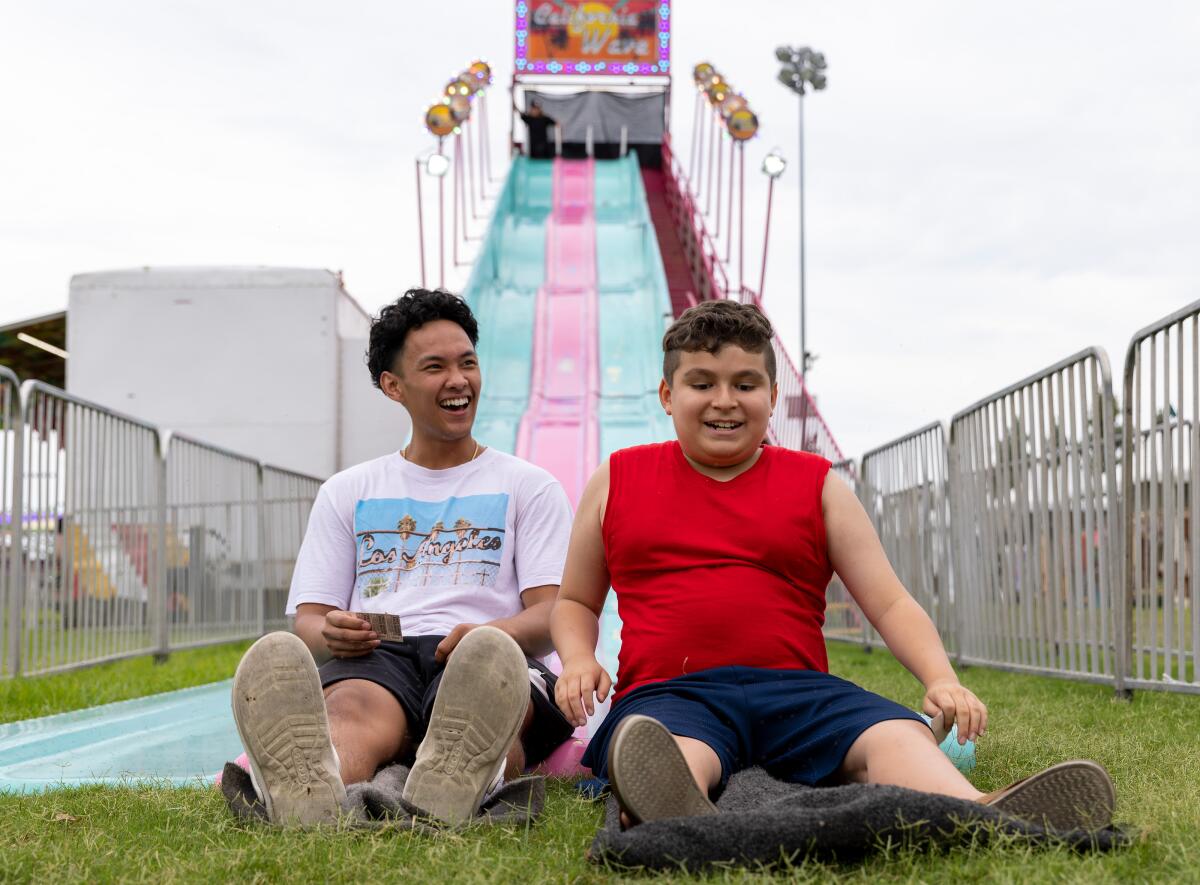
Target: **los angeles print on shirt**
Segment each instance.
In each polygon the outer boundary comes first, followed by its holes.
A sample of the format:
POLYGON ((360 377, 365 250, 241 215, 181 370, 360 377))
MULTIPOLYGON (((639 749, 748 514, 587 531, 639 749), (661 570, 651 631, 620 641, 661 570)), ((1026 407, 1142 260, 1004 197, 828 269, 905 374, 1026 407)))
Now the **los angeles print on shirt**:
POLYGON ((509 495, 499 493, 449 498, 439 501, 420 501, 409 498, 360 500, 356 505, 354 522, 357 551, 355 588, 363 600, 410 589, 429 586, 493 586, 500 570, 506 533, 504 528, 509 495))

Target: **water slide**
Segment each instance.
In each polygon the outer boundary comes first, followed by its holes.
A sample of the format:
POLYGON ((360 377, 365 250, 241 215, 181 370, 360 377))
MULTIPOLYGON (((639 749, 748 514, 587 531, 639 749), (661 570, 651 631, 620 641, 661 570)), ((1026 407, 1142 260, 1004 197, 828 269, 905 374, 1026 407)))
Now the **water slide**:
MULTIPOLYGON (((671 426, 658 403, 662 334, 670 313, 667 284, 636 158, 606 161, 514 159, 464 294, 479 319, 484 386, 475 432, 480 441, 543 465, 563 483, 574 506, 593 469, 616 448, 671 438, 671 426)), ((41 719, 0 725, 0 791, 32 791, 49 787, 148 778, 184 785, 215 774, 221 763, 240 752, 225 682, 41 719)), ((599 658, 615 676, 620 623, 612 594, 601 619, 599 658)))
MULTIPOLYGON (((463 294, 479 318, 484 383, 476 434, 483 441, 545 467, 562 482, 574 506, 594 468, 615 449, 672 438, 671 426, 658 402, 662 332, 671 315, 667 284, 636 158, 631 155, 619 160, 533 160, 517 157, 500 196, 478 260, 463 294)), ((601 622, 600 659, 615 674, 620 621, 611 595, 601 622)))

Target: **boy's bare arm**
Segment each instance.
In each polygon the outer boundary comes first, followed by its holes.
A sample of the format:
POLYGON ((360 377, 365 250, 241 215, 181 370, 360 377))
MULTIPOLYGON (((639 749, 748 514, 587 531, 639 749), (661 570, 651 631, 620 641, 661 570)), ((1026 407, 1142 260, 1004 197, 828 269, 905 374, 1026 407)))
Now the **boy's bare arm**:
POLYGON ((566 717, 576 726, 585 724, 588 716, 594 713, 593 694, 602 702, 611 688, 612 680, 595 659, 599 615, 609 588, 609 578, 601 530, 604 505, 608 497, 609 471, 607 460, 597 470, 586 485, 574 520, 562 582, 551 617, 551 633, 554 645, 563 663, 563 669, 556 686, 556 701, 566 717))
MULTIPOLYGON (((558 585, 544 585, 525 590, 521 594, 523 610, 516 615, 487 622, 487 626, 493 626, 509 634, 527 656, 540 657, 553 651, 549 630, 550 615, 558 589, 558 585)), ((435 649, 435 660, 441 662, 446 660, 465 636, 481 624, 462 623, 455 626, 435 649)))
POLYGON ((947 728, 957 721, 961 740, 973 739, 986 728, 987 709, 957 678, 934 624, 901 583, 890 564, 868 516, 853 493, 839 477, 831 473, 826 476, 822 497, 829 557, 835 570, 869 621, 901 663, 921 681, 926 690, 924 709, 929 716, 943 711, 947 728))

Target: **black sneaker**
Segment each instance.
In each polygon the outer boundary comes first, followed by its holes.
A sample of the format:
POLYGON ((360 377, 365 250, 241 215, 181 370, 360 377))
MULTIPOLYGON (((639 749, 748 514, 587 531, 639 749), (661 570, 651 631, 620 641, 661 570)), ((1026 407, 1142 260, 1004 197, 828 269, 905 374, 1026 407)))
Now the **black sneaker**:
POLYGON ((697 784, 677 743, 669 731, 658 720, 642 715, 630 715, 617 725, 608 750, 608 770, 612 788, 620 806, 632 825, 659 819, 717 814, 717 808, 697 784))

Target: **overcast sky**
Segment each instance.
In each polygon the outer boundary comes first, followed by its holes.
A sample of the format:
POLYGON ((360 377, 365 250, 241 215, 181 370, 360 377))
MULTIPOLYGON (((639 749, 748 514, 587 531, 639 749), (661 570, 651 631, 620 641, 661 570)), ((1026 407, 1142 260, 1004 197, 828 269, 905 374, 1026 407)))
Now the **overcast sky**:
MULTIPOLYGON (((1200 6, 1192 2, 837 2, 677 0, 674 16, 674 132, 685 159, 693 118, 692 64, 709 59, 743 92, 759 115, 762 134, 747 148, 748 171, 775 145, 792 161, 778 190, 765 295, 768 309, 793 353, 797 337, 797 99, 775 81, 777 43, 810 44, 828 56, 829 88, 806 99, 809 347, 820 356, 810 382, 836 436, 850 456, 938 418, 1087 345, 1104 346, 1118 378, 1128 338, 1141 326, 1200 296, 1200 6)), ((262 264, 343 269, 349 291, 372 311, 418 280, 413 157, 432 145, 420 117, 446 80, 479 55, 496 69, 492 118, 497 161, 507 132, 505 87, 511 73, 512 3, 502 0, 417 3, 193 0, 52 1, 7 5, 0 54, 0 324, 64 308, 73 273, 147 265, 262 264)), ((747 267, 758 268, 766 180, 748 174, 747 267)))

